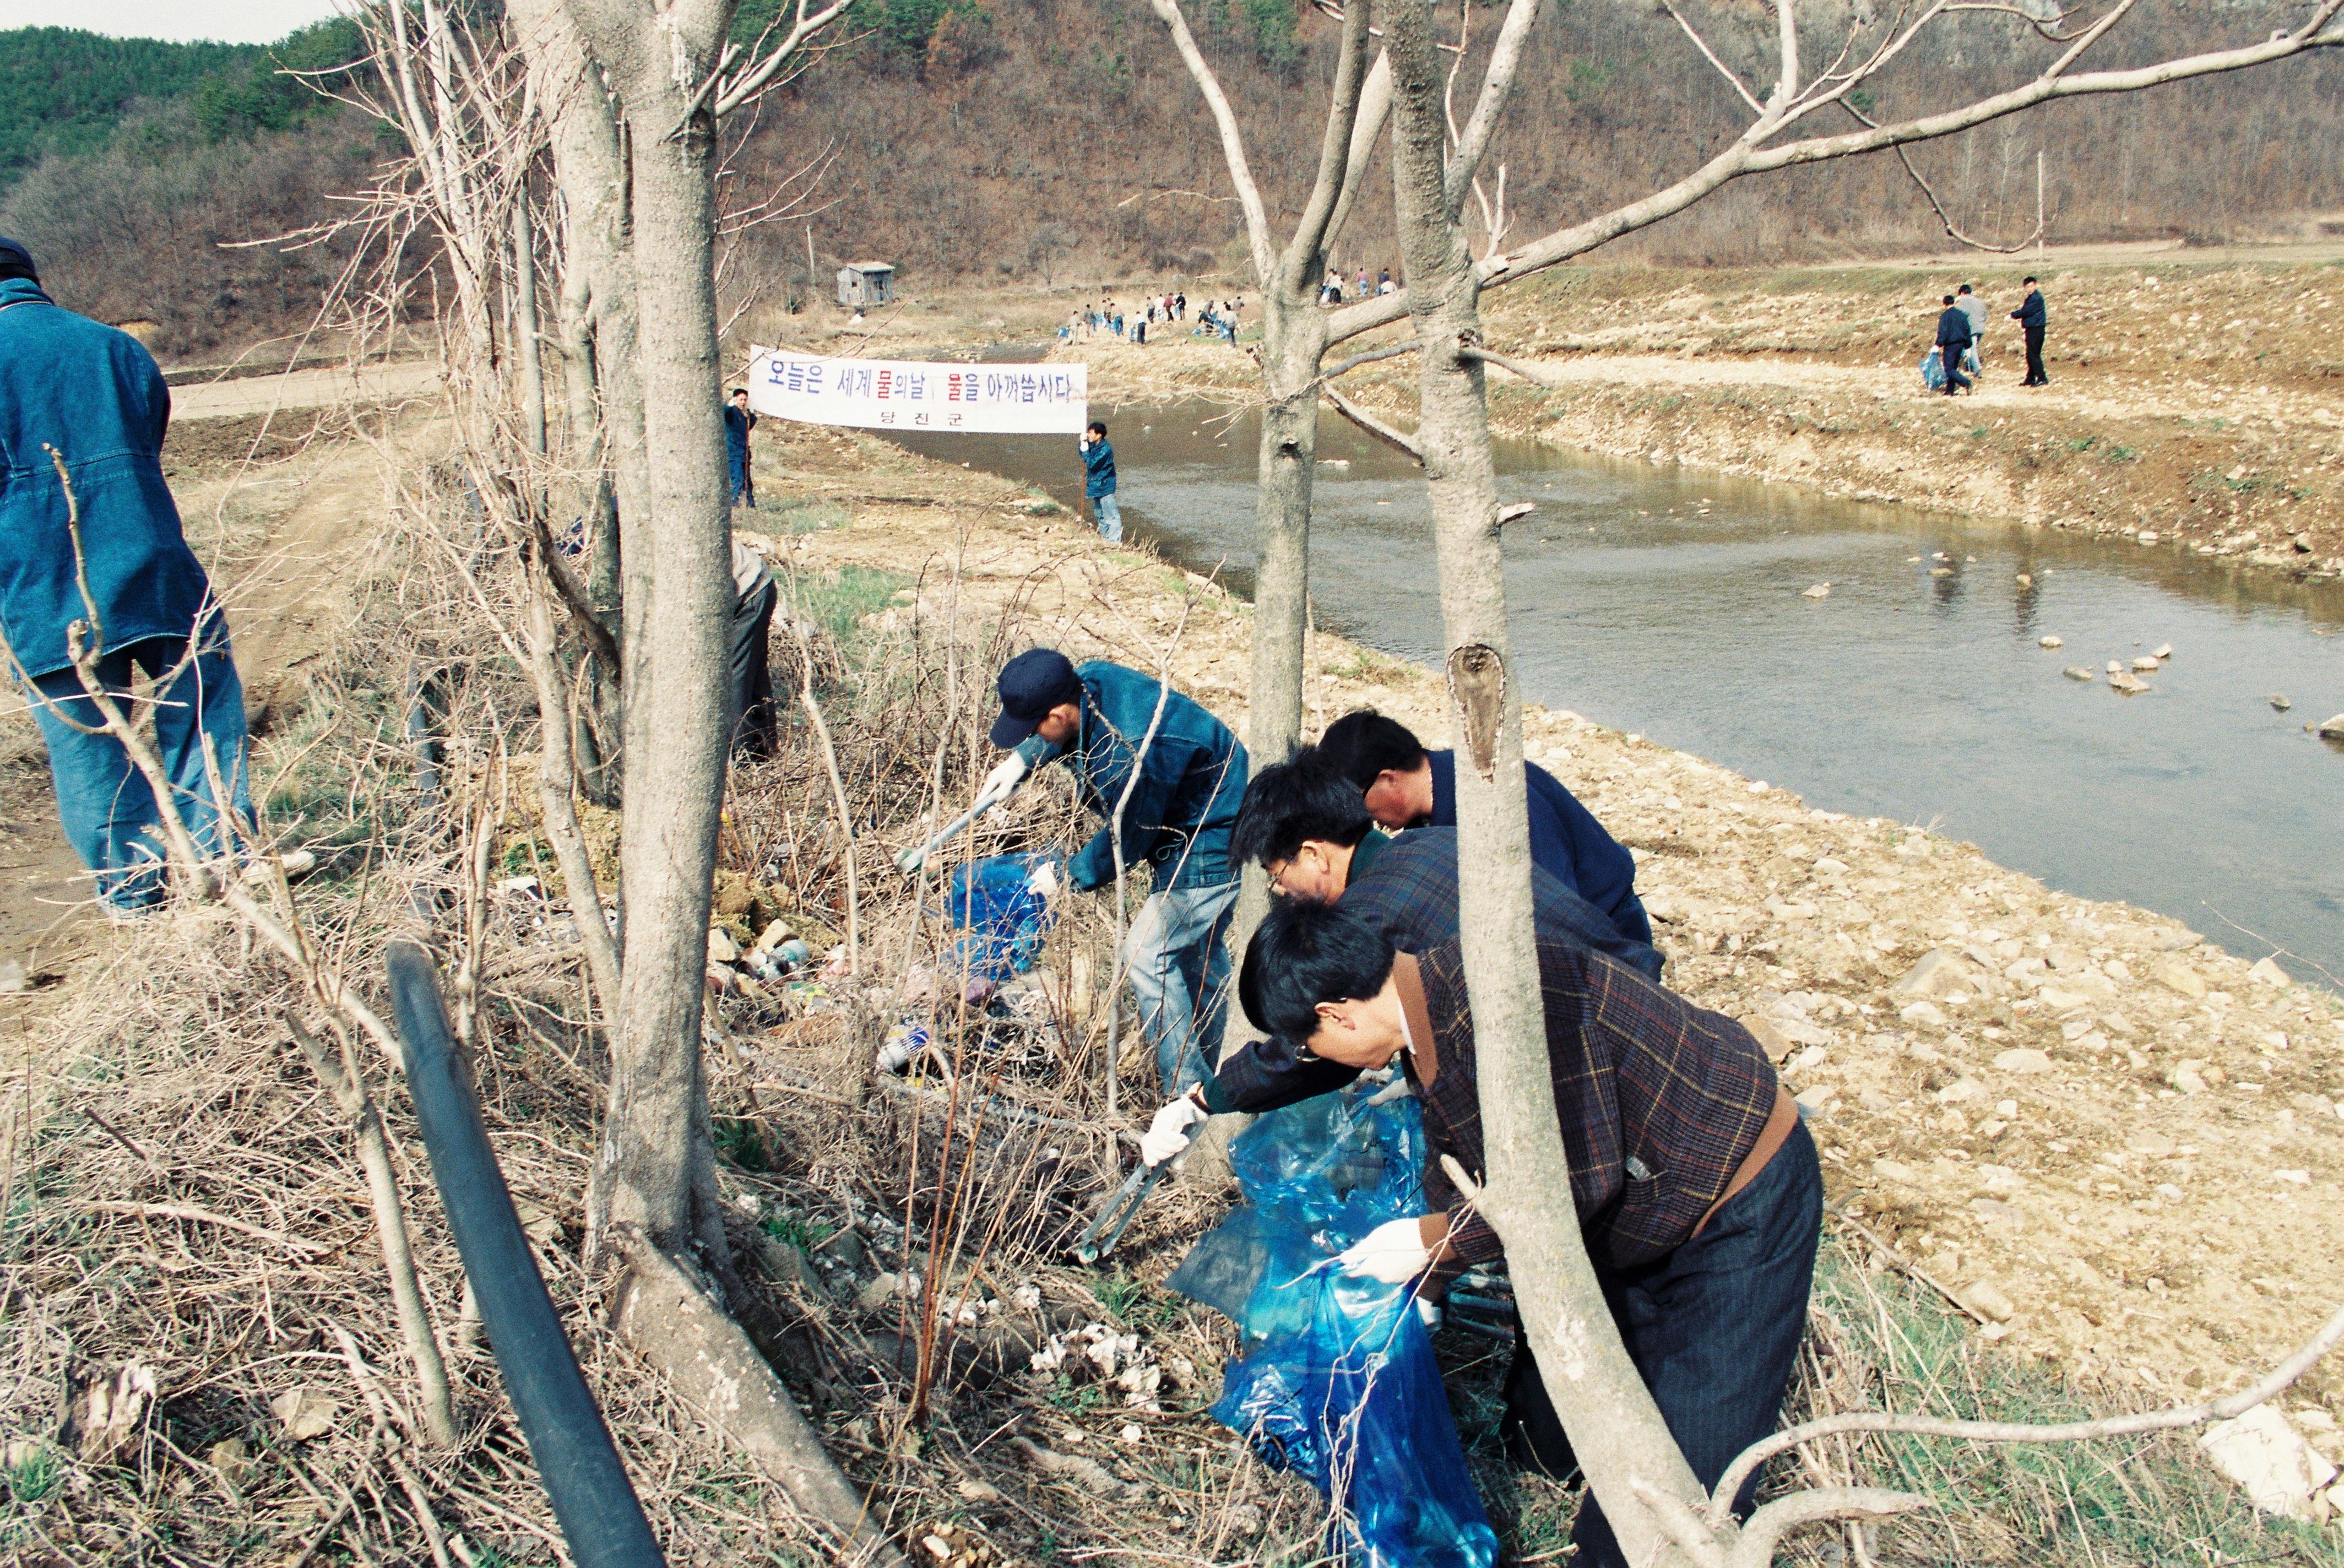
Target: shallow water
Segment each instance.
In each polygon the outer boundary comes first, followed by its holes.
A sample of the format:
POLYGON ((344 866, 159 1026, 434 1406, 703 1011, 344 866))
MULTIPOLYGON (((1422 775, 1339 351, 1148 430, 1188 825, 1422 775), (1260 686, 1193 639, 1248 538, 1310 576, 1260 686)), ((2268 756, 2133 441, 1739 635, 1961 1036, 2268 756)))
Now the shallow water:
MULTIPOLYGON (((2131 902, 2182 919, 2234 951, 2255 956, 2275 946, 2344 976, 2344 754, 2302 729, 2344 708, 2344 586, 2268 582, 2172 551, 1964 526, 1897 510, 1834 501, 1787 487, 1500 443, 1503 498, 1537 501, 1539 511, 1507 529, 1508 590, 1517 661, 1528 699, 1640 733, 1799 793, 1816 806, 1931 825, 2071 894, 2131 902), (2139 697, 2112 692, 2104 669, 2170 642, 2176 652, 2139 697), (2102 673, 2088 685, 2061 674, 2079 663, 2102 673)), ((1397 657, 1436 663, 1442 646, 1428 503, 1416 470, 1329 414, 1323 421, 1313 525, 1313 601, 1319 622, 1397 657)), ((1108 414, 1127 532, 1242 590, 1250 588, 1255 424, 1180 404, 1108 414)), ((990 469, 1080 505, 1080 464, 1068 438, 907 438, 923 454, 990 469)))

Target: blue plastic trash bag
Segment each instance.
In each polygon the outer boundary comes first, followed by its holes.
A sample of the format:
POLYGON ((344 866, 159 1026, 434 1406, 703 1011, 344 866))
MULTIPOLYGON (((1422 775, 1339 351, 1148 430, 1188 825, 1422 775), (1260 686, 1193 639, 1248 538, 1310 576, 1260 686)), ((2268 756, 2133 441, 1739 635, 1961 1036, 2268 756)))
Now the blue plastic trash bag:
POLYGON ((940 961, 943 972, 957 980, 999 984, 1030 969, 1037 959, 1054 920, 1046 896, 1032 885, 1036 873, 1046 865, 1056 866, 1059 857, 1048 851, 988 857, 955 869, 946 885, 946 923, 965 932, 940 961))
POLYGON ((1920 372, 1925 388, 1932 391, 1942 391, 1945 384, 1945 379, 1941 349, 1933 348, 1920 363, 1920 372))
POLYGON ((1307 1477, 1330 1502, 1326 1552, 1338 1560, 1371 1568, 1490 1568, 1498 1545, 1464 1461, 1439 1367, 1410 1290, 1344 1274, 1332 1259, 1379 1224, 1423 1211, 1421 1116, 1413 1098, 1374 1106, 1364 1092, 1318 1097, 1263 1117, 1231 1148, 1232 1163, 1252 1206, 1248 1239, 1263 1260, 1242 1324, 1253 1352, 1229 1367, 1213 1416, 1245 1437, 1263 1462, 1307 1477))

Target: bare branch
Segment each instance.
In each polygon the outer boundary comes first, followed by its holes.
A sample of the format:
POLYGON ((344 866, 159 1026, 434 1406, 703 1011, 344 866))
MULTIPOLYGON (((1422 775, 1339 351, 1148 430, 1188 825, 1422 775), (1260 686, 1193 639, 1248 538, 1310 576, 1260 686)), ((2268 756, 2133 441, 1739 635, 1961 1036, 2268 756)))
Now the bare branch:
POLYGON ((2344 1339, 2344 1308, 2339 1308, 2310 1340, 2254 1385, 2225 1398, 2198 1404, 2082 1421, 2045 1423, 1977 1421, 1893 1412, 1855 1411, 1814 1420, 1779 1431, 1745 1450, 1727 1469, 1712 1496, 1711 1517, 1713 1523, 1731 1507, 1731 1500, 1743 1480, 1773 1455, 1818 1438, 1846 1432, 1886 1431, 1987 1442, 2058 1442, 2137 1435, 2230 1419, 2271 1399, 2295 1382, 2344 1339))
POLYGON ((1307 291, 1344 193, 1351 143, 1369 67, 1368 7, 1362 4, 1347 10, 1317 177, 1291 241, 1282 259, 1281 274, 1274 286, 1288 295, 1307 291))
POLYGON ((1242 134, 1233 110, 1214 72, 1203 56, 1177 0, 1151 0, 1152 8, 1171 32, 1177 48, 1207 105, 1219 133, 1225 161, 1246 217, 1248 241, 1258 279, 1264 288, 1273 287, 1277 278, 1277 253, 1271 239, 1267 213, 1246 154, 1242 134))
POLYGON ((1921 1511, 1935 1505, 1927 1497, 1883 1489, 1849 1487, 1803 1491, 1776 1500, 1757 1509, 1736 1536, 1724 1559, 1725 1568, 1772 1568, 1776 1545, 1789 1532, 1805 1525, 1828 1522, 1883 1519, 1921 1511))
POLYGON ((1765 106, 1741 79, 1739 76, 1716 55, 1702 34, 1697 30, 1671 0, 1662 0, 1662 7, 1679 25, 1702 56, 1728 83, 1754 115, 1766 114, 1765 106))
POLYGON ((720 118, 734 111, 767 87, 785 66, 803 57, 808 41, 844 13, 851 0, 835 0, 824 9, 809 15, 805 0, 797 0, 793 25, 783 40, 732 81, 715 86, 714 113, 720 118))
POLYGON ((1360 100, 1353 123, 1341 193, 1321 242, 1330 247, 1344 227, 1364 181, 1372 150, 1381 135, 1390 109, 1392 84, 1389 55, 1379 51, 1362 87, 1360 100))
POLYGON ((1485 68, 1482 87, 1472 114, 1450 158, 1446 175, 1447 199, 1452 211, 1457 210, 1479 169, 1510 94, 1529 34, 1540 14, 1541 0, 1513 0, 1485 68))
POLYGON ((1394 358, 1414 351, 1420 347, 1418 340, 1411 339, 1352 356, 1322 371, 1319 379, 1322 383, 1331 381, 1367 364, 1394 358))
POLYGON ((1345 418, 1374 438, 1403 452, 1420 464, 1424 460, 1421 448, 1413 438, 1360 409, 1329 387, 1321 387, 1322 395, 1345 418))

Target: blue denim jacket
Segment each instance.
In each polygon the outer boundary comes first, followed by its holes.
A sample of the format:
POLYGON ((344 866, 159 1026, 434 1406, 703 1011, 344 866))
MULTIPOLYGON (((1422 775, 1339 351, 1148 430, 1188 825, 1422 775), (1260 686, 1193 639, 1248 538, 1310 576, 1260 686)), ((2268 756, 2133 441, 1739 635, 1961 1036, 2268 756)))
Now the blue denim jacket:
MULTIPOLYGON (((1229 858, 1229 839, 1248 780, 1248 754, 1227 726, 1202 706, 1174 691, 1164 699, 1162 716, 1140 762, 1139 777, 1124 806, 1122 852, 1127 871, 1153 862, 1156 890, 1187 889, 1225 884, 1236 875, 1229 858)), ((1083 692, 1080 728, 1074 746, 1059 754, 1036 737, 1020 748, 1037 767, 1062 754, 1076 772, 1082 800, 1095 814, 1110 820, 1069 862, 1069 880, 1082 891, 1112 884, 1116 874, 1112 816, 1131 776, 1132 761, 1156 718, 1160 683, 1112 662, 1094 661, 1076 667, 1083 692)))
POLYGON ((1095 499, 1116 492, 1117 486, 1116 468, 1111 443, 1103 440, 1081 449, 1085 470, 1086 499, 1095 499))
POLYGON ((62 455, 71 480, 90 592, 102 619, 105 645, 115 650, 156 636, 190 637, 210 595, 207 578, 184 539, 182 524, 158 461, 171 408, 168 389, 149 353, 127 334, 57 307, 28 278, 0 279, 0 631, 27 672, 37 676, 70 667, 66 627, 88 617, 79 586, 66 492, 45 445, 62 455))

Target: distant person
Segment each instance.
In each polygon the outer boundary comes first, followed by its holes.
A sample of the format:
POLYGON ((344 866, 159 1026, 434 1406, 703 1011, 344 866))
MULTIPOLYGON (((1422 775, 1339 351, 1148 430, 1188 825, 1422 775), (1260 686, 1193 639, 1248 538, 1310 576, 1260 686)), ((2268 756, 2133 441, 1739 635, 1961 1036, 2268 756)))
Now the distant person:
POLYGON ((1185 319, 1187 307, 1187 298, 1184 290, 1175 296, 1176 311, 1178 318, 1185 319))
MULTIPOLYGON (((1458 825, 1455 753, 1427 750, 1416 735, 1396 721, 1367 708, 1346 714, 1329 726, 1317 747, 1317 758, 1360 789, 1368 814, 1389 830, 1458 825)), ((1531 855, 1534 864, 1607 918, 1624 940, 1648 948, 1653 939, 1649 918, 1634 889, 1634 859, 1567 788, 1542 767, 1526 761, 1531 855)))
POLYGON ((1970 285, 1965 282, 1956 289, 1956 302, 1969 319, 1972 339, 1968 362, 1965 367, 1971 374, 1981 378, 1985 353, 1985 328, 1989 311, 1982 298, 1974 293, 1970 285))
POLYGON ((725 426, 732 505, 755 508, 749 437, 760 417, 750 409, 747 389, 735 387, 722 412, 725 426))
POLYGON ((1152 310, 1150 318, 1138 319, 1133 321, 1131 341, 1137 346, 1144 346, 1147 340, 1148 319, 1152 318, 1152 310))
POLYGON ((1380 273, 1377 291, 1379 296, 1389 295, 1396 291, 1396 286, 1388 269, 1380 273))
POLYGON ((1943 296, 1944 309, 1937 324, 1936 345, 1941 357, 1945 395, 1950 397, 1972 385, 1960 372, 1961 360, 1971 342, 1969 317, 1955 302, 1955 296, 1943 296))
POLYGON ((1368 296, 1369 286, 1369 279, 1366 269, 1362 267, 1357 272, 1355 281, 1357 297, 1362 298, 1368 296))
POLYGON ((730 547, 736 596, 728 631, 731 672, 728 710, 730 744, 733 754, 767 761, 779 753, 778 714, 774 703, 769 661, 770 629, 777 602, 777 586, 762 556, 736 537, 730 547))
POLYGON ((2030 276, 2024 280, 2026 292, 2021 308, 2008 314, 2021 324, 2025 340, 2026 372, 2024 385, 2029 387, 2046 386, 2048 382, 2042 357, 2047 314, 2036 278, 2030 276))
POLYGON ((159 461, 172 404, 165 379, 146 349, 129 335, 58 307, 41 288, 33 258, 16 242, 0 238, 0 448, 7 470, 0 484, 0 625, 46 744, 59 818, 66 837, 93 876, 101 905, 126 919, 160 903, 167 894, 159 806, 120 740, 86 732, 105 723, 73 663, 67 630, 81 622, 98 681, 127 715, 152 713, 152 740, 183 822, 206 857, 228 856, 235 847, 224 812, 251 824, 243 696, 224 612, 191 550, 159 461), (208 744, 228 799, 216 798, 206 754, 208 744), (153 683, 134 708, 131 689, 140 672, 153 683))
POLYGON ((1107 430, 1103 422, 1094 421, 1087 426, 1079 444, 1085 472, 1086 497, 1091 503, 1095 523, 1101 538, 1113 545, 1121 542, 1122 530, 1116 492, 1117 478, 1115 456, 1107 439, 1107 430))

